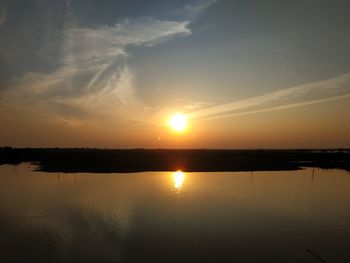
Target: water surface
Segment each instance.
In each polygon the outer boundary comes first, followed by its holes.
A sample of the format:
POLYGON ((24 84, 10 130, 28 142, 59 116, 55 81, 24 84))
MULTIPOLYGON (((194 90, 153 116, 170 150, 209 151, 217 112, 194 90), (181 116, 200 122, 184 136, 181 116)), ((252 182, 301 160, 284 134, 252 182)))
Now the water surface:
POLYGON ((92 174, 85 173, 69 174, 49 173, 32 171, 33 167, 28 164, 15 165, 0 165, 0 262, 7 262, 350 262, 350 174, 342 170, 332 170, 310 169, 280 172, 251 172, 203 173, 163 172, 92 174))

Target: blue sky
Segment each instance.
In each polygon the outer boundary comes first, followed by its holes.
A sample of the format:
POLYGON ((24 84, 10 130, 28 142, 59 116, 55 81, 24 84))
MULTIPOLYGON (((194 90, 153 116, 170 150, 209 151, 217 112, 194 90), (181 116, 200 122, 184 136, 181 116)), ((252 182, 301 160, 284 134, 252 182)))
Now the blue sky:
POLYGON ((0 3, 0 101, 3 134, 1 144, 20 146, 71 146, 124 147, 210 147, 218 148, 251 147, 329 147, 350 146, 350 138, 344 134, 350 130, 350 122, 338 117, 350 113, 349 99, 350 89, 350 18, 347 13, 350 6, 349 1, 243 1, 221 0, 170 1, 56 0, 5 0, 0 3), (171 135, 164 126, 166 117, 176 112, 183 112, 190 118, 192 131, 182 137, 171 135), (320 136, 312 136, 316 131, 320 136))

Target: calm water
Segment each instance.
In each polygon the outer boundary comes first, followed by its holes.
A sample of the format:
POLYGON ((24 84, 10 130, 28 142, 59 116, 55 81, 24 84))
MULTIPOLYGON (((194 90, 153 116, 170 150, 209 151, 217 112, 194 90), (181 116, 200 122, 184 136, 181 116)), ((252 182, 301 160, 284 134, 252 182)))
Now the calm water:
POLYGON ((130 174, 57 174, 31 171, 32 167, 28 163, 16 166, 6 165, 0 166, 0 262, 350 262, 350 174, 346 171, 311 169, 283 172, 259 172, 195 173, 154 172, 130 174))

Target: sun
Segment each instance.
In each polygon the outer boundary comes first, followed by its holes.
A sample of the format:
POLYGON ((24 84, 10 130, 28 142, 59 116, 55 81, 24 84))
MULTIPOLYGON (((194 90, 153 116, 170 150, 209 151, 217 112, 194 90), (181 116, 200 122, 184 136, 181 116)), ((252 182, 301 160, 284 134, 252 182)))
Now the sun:
POLYGON ((177 113, 173 115, 169 118, 168 124, 173 130, 177 132, 181 132, 185 131, 188 125, 187 123, 187 119, 185 115, 180 113, 177 113))

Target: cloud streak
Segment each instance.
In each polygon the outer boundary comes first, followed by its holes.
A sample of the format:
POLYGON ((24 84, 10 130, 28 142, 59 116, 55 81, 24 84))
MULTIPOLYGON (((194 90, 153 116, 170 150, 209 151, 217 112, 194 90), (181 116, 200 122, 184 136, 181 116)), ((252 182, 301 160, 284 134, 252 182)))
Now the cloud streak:
POLYGON ((44 111, 36 110, 32 108, 21 106, 22 105, 9 104, 2 102, 0 102, 0 106, 3 107, 7 108, 11 110, 16 110, 28 112, 32 114, 34 116, 42 117, 46 119, 51 121, 56 122, 65 126, 78 126, 82 124, 79 120, 71 118, 64 118, 58 115, 51 114, 44 111))
POLYGON ((187 113, 188 117, 197 120, 208 120, 253 114, 299 107, 309 105, 335 100, 349 97, 350 91, 350 72, 327 80, 311 83, 276 91, 263 95, 248 99, 241 100, 187 113))
POLYGON ((201 121, 206 121, 210 120, 226 118, 233 117, 243 116, 247 115, 263 113, 267 112, 283 110, 293 108, 297 108, 299 107, 312 105, 336 100, 350 98, 350 93, 342 95, 323 99, 313 100, 297 103, 288 104, 274 107, 251 111, 246 111, 239 113, 235 113, 210 117, 198 120, 201 121))
POLYGON ((184 9, 185 14, 189 17, 195 18, 204 11, 217 2, 219 1, 217 0, 200 0, 193 4, 187 4, 184 9))

